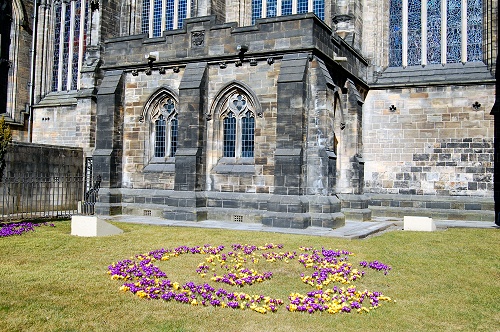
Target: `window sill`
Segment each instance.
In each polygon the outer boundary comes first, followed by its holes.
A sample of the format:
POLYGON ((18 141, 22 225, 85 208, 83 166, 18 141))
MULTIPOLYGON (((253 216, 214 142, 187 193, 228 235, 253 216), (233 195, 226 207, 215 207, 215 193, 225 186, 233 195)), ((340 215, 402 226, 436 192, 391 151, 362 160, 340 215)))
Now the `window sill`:
POLYGON ((451 63, 443 66, 440 64, 432 64, 424 67, 420 66, 410 66, 405 68, 401 67, 390 67, 381 73, 375 82, 372 83, 372 87, 377 89, 391 87, 389 88, 399 87, 429 85, 458 84, 478 82, 487 82, 495 80, 493 76, 485 64, 481 62, 469 62, 464 65, 460 63, 451 63))
POLYGON ((235 158, 225 157, 220 159, 218 164, 213 168, 213 171, 218 174, 232 174, 236 173, 241 174, 255 174, 255 169, 254 158, 235 158))
POLYGON ((167 172, 174 173, 175 171, 175 158, 169 158, 166 160, 162 158, 154 158, 150 163, 143 168, 143 172, 151 173, 160 172, 167 172))

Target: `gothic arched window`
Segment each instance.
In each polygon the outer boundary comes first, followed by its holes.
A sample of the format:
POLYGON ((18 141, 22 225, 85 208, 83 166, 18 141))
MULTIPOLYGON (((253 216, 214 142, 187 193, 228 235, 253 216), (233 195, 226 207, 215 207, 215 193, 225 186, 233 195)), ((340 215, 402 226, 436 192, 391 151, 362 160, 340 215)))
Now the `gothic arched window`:
POLYGON ((0 26, 0 113, 4 113, 7 111, 7 107, 9 75, 11 64, 10 56, 11 44, 11 28, 18 28, 12 24, 13 20, 12 1, 4 0, 0 0, 0 20, 3 22, 0 26))
POLYGON ((390 35, 389 65, 394 67, 432 64, 461 63, 482 61, 482 41, 483 11, 482 0, 391 0, 389 17, 390 35))
POLYGON ((250 109, 248 101, 246 96, 238 93, 235 93, 229 97, 227 107, 222 113, 221 118, 223 125, 223 157, 230 157, 253 158, 254 156, 255 119, 254 111, 250 109))
POLYGON ((87 23, 89 14, 89 10, 87 0, 71 0, 69 1, 56 1, 54 5, 54 45, 52 75, 52 91, 66 91, 79 89, 79 76, 85 51, 87 32, 87 23))
POLYGON ((164 102, 160 103, 159 106, 151 116, 152 128, 152 136, 153 158, 163 158, 174 157, 177 150, 178 136, 178 125, 177 112, 175 102, 172 98, 167 98, 164 102))
POLYGON ((168 30, 173 30, 182 28, 185 19, 191 17, 191 6, 192 8, 191 0, 143 0, 142 7, 142 16, 141 29, 143 34, 148 34, 149 37, 157 37, 161 36, 163 31, 168 30))
POLYGON ((281 16, 311 12, 315 13, 321 20, 324 20, 325 12, 325 0, 252 0, 252 24, 255 24, 256 19, 261 18, 281 16))

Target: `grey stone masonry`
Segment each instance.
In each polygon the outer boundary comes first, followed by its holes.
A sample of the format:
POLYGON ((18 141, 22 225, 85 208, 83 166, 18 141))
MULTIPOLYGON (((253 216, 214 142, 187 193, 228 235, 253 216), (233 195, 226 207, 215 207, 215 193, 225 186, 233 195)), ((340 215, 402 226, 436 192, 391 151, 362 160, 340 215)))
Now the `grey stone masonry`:
POLYGON ((203 62, 199 63, 191 63, 187 65, 179 89, 179 96, 180 102, 179 109, 179 147, 176 153, 175 163, 176 167, 174 190, 186 191, 202 190, 204 186, 202 181, 204 177, 205 164, 202 160, 205 153, 203 149, 204 122, 204 94, 206 90, 206 78, 207 64, 203 62))
MULTIPOLYGON (((96 157, 99 171, 108 172, 108 168, 117 167, 117 175, 122 177, 121 188, 107 179, 101 202, 96 207, 99 212, 120 211, 125 213, 160 216, 173 220, 196 221, 211 219, 261 223, 268 226, 293 228, 320 227, 341 227, 345 222, 340 200, 334 194, 334 180, 329 180, 330 184, 323 184, 325 177, 337 177, 333 156, 335 131, 339 127, 335 107, 340 107, 332 94, 341 92, 347 81, 354 83, 353 87, 367 88, 364 79, 367 63, 359 54, 342 40, 331 40, 332 31, 313 14, 260 19, 255 26, 238 27, 231 23, 217 24, 214 16, 186 19, 184 29, 163 32, 162 37, 148 38, 144 35, 117 37, 106 41, 102 70, 106 73, 97 97, 98 107, 96 157), (178 131, 175 155, 165 159, 151 158, 155 142, 155 124, 148 114, 159 111, 156 97, 161 92, 173 96, 176 101, 178 131), (246 110, 254 120, 251 157, 241 154, 243 129, 239 117, 234 131, 236 152, 234 157, 224 157, 224 121, 232 97, 237 94, 245 98, 246 110), (123 128, 123 173, 120 164, 113 164, 116 145, 112 137, 119 137, 119 128, 123 128), (115 108, 110 107, 106 114, 116 118, 123 103, 123 127, 100 117, 102 110, 111 104, 114 97, 115 108), (308 134, 315 132, 317 144, 307 145, 308 134), (323 160, 329 165, 309 174, 323 160), (123 83, 114 75, 123 71, 123 83), (318 190, 308 192, 308 184, 318 190), (349 61, 334 61, 338 57, 349 61), (330 151, 325 152, 325 141, 330 151)), ((350 144, 346 138, 339 145, 350 144)))
POLYGON ((96 176, 100 174, 102 181, 100 187, 104 189, 99 196, 99 201, 96 205, 96 213, 110 214, 110 205, 120 199, 112 197, 106 189, 111 188, 120 188, 122 179, 121 174, 122 140, 121 125, 123 122, 122 105, 123 81, 121 71, 107 72, 98 92, 97 101, 97 121, 96 148, 93 154, 93 171, 96 176))
POLYGON ((294 54, 283 57, 278 83, 278 111, 276 133, 277 131, 275 158, 275 194, 296 195, 301 194, 302 166, 302 150, 304 147, 304 135, 305 121, 304 116, 306 99, 305 92, 307 91, 306 87, 305 76, 307 70, 308 54, 294 54))

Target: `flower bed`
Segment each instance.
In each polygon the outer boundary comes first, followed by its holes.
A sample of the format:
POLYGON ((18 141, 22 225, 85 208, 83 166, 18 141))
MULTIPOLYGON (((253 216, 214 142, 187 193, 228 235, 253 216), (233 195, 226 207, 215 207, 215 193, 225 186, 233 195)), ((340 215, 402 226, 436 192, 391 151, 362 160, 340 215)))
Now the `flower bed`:
POLYGON ((52 224, 46 223, 48 222, 43 223, 21 222, 19 223, 10 223, 1 225, 0 232, 0 237, 6 237, 16 235, 21 235, 27 232, 35 231, 36 226, 37 227, 44 226, 48 226, 55 227, 55 225, 51 223, 52 224))
MULTIPOLYGON (((357 269, 349 260, 353 253, 343 250, 317 249, 306 247, 300 247, 299 252, 281 251, 283 245, 268 244, 261 246, 234 244, 226 254, 224 245, 215 247, 210 245, 191 247, 182 246, 174 249, 161 249, 138 255, 133 259, 122 260, 108 267, 108 273, 112 279, 125 281, 120 290, 132 293, 142 298, 179 302, 192 305, 212 306, 236 309, 249 309, 260 313, 275 312, 284 304, 284 300, 263 295, 254 295, 239 291, 233 291, 222 288, 217 289, 208 283, 197 284, 193 282, 188 282, 182 285, 167 278, 167 274, 158 267, 156 262, 165 261, 186 254, 197 254, 205 256, 204 261, 199 264, 196 271, 202 279, 210 275, 210 281, 214 283, 222 283, 239 289, 272 279, 273 275, 272 271, 258 271, 259 261, 275 263, 279 262, 283 263, 296 262, 302 265, 309 274, 303 273, 299 276, 303 283, 311 286, 314 290, 305 294, 291 293, 288 298, 287 310, 291 312, 306 312, 311 314, 317 312, 335 313, 366 312, 379 307, 382 301, 390 302, 391 299, 380 292, 359 291, 353 283, 365 277, 365 271, 357 269)), ((378 261, 369 262, 363 261, 358 264, 363 268, 368 268, 386 273, 392 268, 378 261)))

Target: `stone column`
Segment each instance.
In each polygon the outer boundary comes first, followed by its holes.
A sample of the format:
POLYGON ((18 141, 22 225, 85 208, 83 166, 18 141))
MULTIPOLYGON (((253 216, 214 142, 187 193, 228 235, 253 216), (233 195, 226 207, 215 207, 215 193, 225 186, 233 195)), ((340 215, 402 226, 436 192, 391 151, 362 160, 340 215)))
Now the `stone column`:
POLYGON ((167 200, 167 206, 164 210, 164 218, 174 220, 198 221, 206 219, 206 199, 202 191, 205 189, 205 174, 206 166, 205 162, 206 146, 205 120, 204 116, 205 104, 207 62, 189 63, 186 67, 179 89, 178 136, 179 145, 175 157, 175 174, 174 191, 167 200))
POLYGON ((302 158, 304 146, 305 130, 305 121, 304 116, 306 104, 306 94, 307 90, 306 79, 306 74, 308 58, 308 54, 294 54, 284 56, 281 66, 280 74, 278 80, 278 93, 277 102, 278 106, 276 131, 277 131, 275 158, 275 172, 274 176, 275 194, 290 195, 298 195, 302 194, 303 171, 302 169, 303 163, 302 158))
POLYGON ((96 214, 109 215, 121 213, 121 201, 119 190, 115 190, 121 187, 122 173, 122 135, 123 113, 123 78, 122 71, 114 71, 106 73, 98 92, 97 97, 96 136, 96 148, 93 154, 93 173, 95 177, 101 176, 101 188, 99 192, 99 200, 95 206, 96 214))
POLYGON ((177 191, 196 191, 204 190, 205 168, 203 155, 205 154, 205 142, 204 137, 205 133, 204 104, 204 98, 206 90, 206 79, 207 63, 189 63, 186 68, 179 89, 179 107, 178 120, 179 144, 175 158, 175 164, 176 168, 174 189, 177 191))
POLYGON ((348 220, 366 221, 371 219, 371 211, 368 207, 368 198, 363 195, 364 177, 364 160, 362 154, 362 106, 364 102, 363 98, 352 81, 347 80, 345 87, 347 91, 347 105, 345 113, 346 126, 341 135, 339 166, 340 174, 337 184, 337 193, 342 202, 342 211, 348 220))
POLYGON ((274 180, 274 194, 268 202, 268 212, 263 216, 262 223, 269 226, 278 227, 305 228, 309 226, 310 218, 306 213, 308 209, 308 202, 302 200, 304 177, 303 152, 305 145, 305 114, 307 90, 306 76, 308 61, 308 54, 292 54, 283 56, 278 82, 277 111, 275 163, 274 180))

